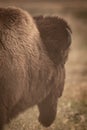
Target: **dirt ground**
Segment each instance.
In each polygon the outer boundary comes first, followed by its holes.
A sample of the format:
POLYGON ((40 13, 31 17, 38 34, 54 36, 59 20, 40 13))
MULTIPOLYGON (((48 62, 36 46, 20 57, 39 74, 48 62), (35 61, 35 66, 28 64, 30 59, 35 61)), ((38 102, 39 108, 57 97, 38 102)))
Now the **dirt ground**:
POLYGON ((5 130, 87 130, 87 2, 77 3, 73 2, 55 3, 40 3, 42 2, 36 3, 24 3, 12 2, 8 3, 4 2, 5 3, 0 2, 0 5, 5 6, 9 5, 13 5, 21 7, 27 10, 33 15, 37 15, 41 14, 48 15, 57 15, 67 20, 72 29, 72 45, 70 50, 70 54, 66 66, 66 80, 64 92, 62 97, 60 98, 58 106, 58 110, 56 119, 52 126, 48 128, 45 128, 40 125, 37 119, 38 117, 38 111, 36 105, 35 107, 28 110, 17 117, 16 119, 12 120, 10 124, 5 127, 5 130))

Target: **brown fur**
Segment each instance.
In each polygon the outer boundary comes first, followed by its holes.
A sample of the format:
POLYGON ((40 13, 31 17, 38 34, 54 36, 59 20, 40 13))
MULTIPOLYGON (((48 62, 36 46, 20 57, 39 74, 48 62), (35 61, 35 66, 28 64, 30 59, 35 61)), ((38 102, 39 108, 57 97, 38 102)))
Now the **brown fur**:
POLYGON ((40 32, 41 37, 48 53, 48 55, 53 62, 58 65, 60 62, 64 62, 65 56, 66 58, 67 59, 68 54, 68 50, 71 43, 71 36, 70 36, 72 32, 66 21, 63 20, 63 19, 56 16, 51 17, 49 16, 43 17, 45 16, 38 16, 33 18, 35 19, 35 20, 38 28, 40 32))
MULTIPOLYGON (((40 113, 39 120, 44 126, 48 126, 51 125, 55 118, 57 110, 57 101, 58 97, 60 97, 62 93, 64 85, 65 73, 64 64, 60 61, 58 59, 58 64, 56 64, 50 56, 49 50, 45 49, 47 47, 45 43, 46 39, 45 39, 47 36, 43 38, 41 35, 43 31, 38 30, 36 25, 32 17, 25 11, 21 9, 9 7, 10 8, 0 8, 0 130, 2 130, 4 125, 4 124, 8 123, 10 119, 16 116, 21 112, 36 104, 38 105, 39 111, 40 113)), ((58 49, 61 48, 61 50, 65 51, 69 48, 70 44, 65 43, 60 47, 58 44, 58 49)), ((67 39, 68 33, 67 35, 64 39, 64 41, 67 42, 66 37, 67 39)), ((51 32, 50 34, 46 34, 48 35, 51 36, 51 32)), ((57 32, 59 30, 56 30, 56 34, 57 32)), ((58 54, 56 55, 60 55, 60 53, 58 54)), ((54 42, 55 44, 55 39, 54 42)), ((50 47, 52 46, 51 44, 50 47)))

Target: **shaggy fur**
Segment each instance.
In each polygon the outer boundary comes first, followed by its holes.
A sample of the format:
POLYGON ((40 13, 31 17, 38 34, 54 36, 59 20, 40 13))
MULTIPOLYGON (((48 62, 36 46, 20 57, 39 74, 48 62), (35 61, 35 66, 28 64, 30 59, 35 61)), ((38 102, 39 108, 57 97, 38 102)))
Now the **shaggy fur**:
MULTIPOLYGON (((39 25, 39 23, 38 18, 35 18, 37 22, 35 23, 34 19, 25 11, 21 9, 9 7, 10 8, 0 8, 0 130, 2 130, 4 125, 5 124, 9 122, 9 119, 13 118, 23 111, 36 104, 38 105, 39 111, 40 112, 39 121, 45 126, 50 126, 54 120, 56 115, 57 109, 57 103, 58 97, 60 97, 62 93, 64 85, 65 74, 64 63, 65 58, 64 57, 65 53, 69 48, 70 44, 67 38, 70 37, 70 33, 67 30, 68 26, 66 26, 65 22, 58 19, 57 20, 61 25, 62 29, 67 31, 62 31, 60 29, 56 28, 56 32, 51 35, 52 29, 55 30, 56 25, 55 20, 53 26, 49 26, 49 34, 47 34, 43 38, 44 32, 44 28, 48 27, 44 25, 45 19, 41 17, 41 21, 44 23, 39 25), (54 52, 53 49, 52 51, 52 55, 50 49, 54 48, 53 47, 58 49, 57 54, 56 56, 54 52), (60 44, 60 42, 58 37, 60 37, 64 39, 60 44), (60 58, 62 54, 63 59, 59 60, 59 56, 60 58), (53 58, 53 52, 54 53, 55 61, 53 58), (60 31, 61 31, 61 35, 59 35, 60 31), (46 45, 50 43, 50 46, 46 45), (60 49, 62 52, 64 53, 60 53, 60 49), (53 42, 52 40, 51 42, 52 38, 53 36, 53 42), (46 38, 49 37, 49 40, 46 38), (56 39, 57 41, 54 40, 56 39)), ((48 18, 50 22, 56 18, 48 18)), ((45 34, 47 30, 46 28, 45 32, 45 34)))
POLYGON ((57 65, 61 63, 59 62, 64 62, 64 59, 66 62, 65 58, 66 60, 68 55, 68 50, 71 43, 71 36, 70 36, 72 32, 70 28, 66 22, 62 19, 57 17, 58 16, 49 17, 51 16, 46 17, 42 16, 41 16, 34 17, 35 20, 38 28, 40 32, 40 35, 42 39, 44 44, 45 44, 46 49, 48 53, 48 55, 53 62, 57 65))

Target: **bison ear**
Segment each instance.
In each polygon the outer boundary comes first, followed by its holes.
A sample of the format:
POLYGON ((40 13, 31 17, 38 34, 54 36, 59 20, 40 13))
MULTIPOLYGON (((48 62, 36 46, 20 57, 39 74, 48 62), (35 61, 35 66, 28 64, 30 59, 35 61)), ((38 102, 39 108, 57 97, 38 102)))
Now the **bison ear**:
POLYGON ((34 17, 36 24, 41 36, 41 38, 43 42, 43 43, 45 46, 49 56, 53 62, 57 64, 61 62, 63 56, 61 55, 64 55, 60 53, 64 51, 65 51, 70 47, 71 41, 71 30, 67 23, 67 22, 62 19, 55 16, 53 17, 49 16, 47 17, 41 16, 37 16, 35 17, 34 17))

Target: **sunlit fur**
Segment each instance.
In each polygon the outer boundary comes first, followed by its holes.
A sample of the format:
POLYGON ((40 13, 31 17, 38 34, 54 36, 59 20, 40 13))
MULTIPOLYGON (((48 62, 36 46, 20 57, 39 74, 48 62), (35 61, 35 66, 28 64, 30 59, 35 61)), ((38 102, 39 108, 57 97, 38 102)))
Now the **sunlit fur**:
MULTIPOLYGON (((59 37, 61 35, 57 35, 61 30, 57 28, 55 34, 55 38, 52 32, 52 36, 51 33, 53 29, 54 31, 54 26, 52 29, 49 23, 49 32, 50 33, 43 37, 44 31, 41 27, 41 31, 39 27, 38 21, 37 24, 32 17, 25 11, 21 9, 17 8, 10 7, 8 8, 0 8, 0 130, 2 130, 4 125, 9 122, 10 119, 15 117, 16 116, 21 112, 36 104, 38 105, 39 111, 40 112, 39 121, 46 127, 51 125, 55 118, 57 110, 57 104, 58 96, 59 98, 62 94, 64 83, 65 77, 64 60, 62 57, 62 61, 56 58, 59 57, 63 56, 63 55, 66 50, 69 49, 70 44, 68 40, 67 41, 68 35, 70 38, 70 33, 67 31, 66 26, 61 23, 63 21, 60 21, 62 29, 66 30, 63 35, 61 39, 63 38, 64 42, 55 41, 55 39, 59 37), (54 55, 56 61, 57 59, 57 64, 53 59, 50 55, 51 55, 53 56, 53 49, 52 51, 52 55, 51 53, 50 49, 54 47, 53 44, 56 45, 55 43, 57 43, 58 47, 57 46, 58 51, 56 56, 54 52, 54 55), (51 42, 47 39, 47 35, 48 35, 50 40, 53 36, 53 41, 51 42), (46 47, 48 43, 50 46, 46 47), (64 53, 59 53, 61 52, 60 51, 64 53)), ((43 23, 40 27, 45 26, 44 22, 43 23)), ((56 24, 54 20, 54 22, 56 28, 56 24)), ((52 19, 50 18, 50 23, 52 19)), ((43 18, 42 21, 44 21, 45 20, 43 18)), ((61 34, 62 36, 62 31, 61 34)))

